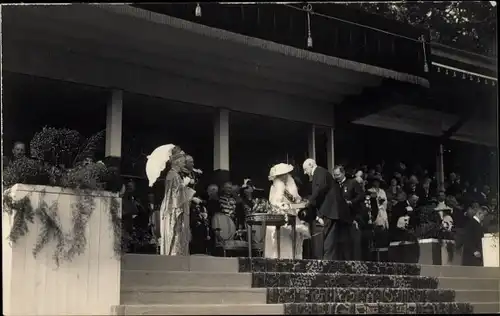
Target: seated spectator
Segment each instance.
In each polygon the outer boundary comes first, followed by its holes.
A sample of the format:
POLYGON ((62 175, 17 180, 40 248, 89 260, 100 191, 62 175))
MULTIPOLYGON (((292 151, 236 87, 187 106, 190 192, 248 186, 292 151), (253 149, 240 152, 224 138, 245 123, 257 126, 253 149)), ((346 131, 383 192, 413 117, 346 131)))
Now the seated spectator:
POLYGON ((417 194, 419 181, 415 175, 411 175, 407 184, 405 185, 404 190, 406 194, 417 194))
POLYGON ((446 202, 446 194, 444 190, 440 190, 438 194, 437 201, 437 205, 435 209, 438 210, 452 210, 452 207, 447 205, 446 202))
POLYGON ((485 206, 490 204, 491 196, 491 191, 489 186, 488 185, 484 185, 479 195, 478 196, 478 201, 481 206, 485 206))
POLYGON ((224 182, 222 194, 219 195, 220 208, 220 212, 225 214, 229 216, 235 222, 233 223, 237 223, 236 213, 235 215, 237 201, 234 197, 233 190, 233 184, 230 182, 226 182, 225 184, 224 182))
POLYGON ((496 197, 492 197, 490 201, 489 206, 490 211, 498 214, 499 211, 498 206, 498 201, 496 197))
POLYGON ((459 193, 461 192, 461 186, 458 179, 459 179, 456 173, 452 172, 449 176, 448 178, 446 190, 446 194, 455 196, 459 193))
POLYGON ((215 214, 221 211, 221 206, 219 198, 219 187, 215 184, 211 184, 207 187, 207 191, 206 193, 207 199, 204 203, 206 210, 208 222, 210 225, 210 236, 211 238, 208 244, 209 249, 208 250, 209 253, 213 253, 215 245, 215 233, 212 226, 212 219, 215 214))
MULTIPOLYGON (((243 184, 241 187, 241 198, 242 198, 241 202, 242 204, 245 217, 250 214, 251 214, 255 204, 255 199, 253 198, 253 194, 255 190, 255 188, 251 180, 249 179, 245 179, 243 184)), ((245 224, 243 220, 243 227, 244 225, 245 224)))
POLYGON ((396 180, 398 185, 403 188, 404 188, 405 184, 405 179, 401 173, 402 172, 395 172, 393 176, 396 180))
POLYGON ((213 215, 214 214, 221 211, 220 203, 219 198, 219 189, 217 185, 215 184, 210 184, 207 189, 207 198, 205 202, 205 204, 209 218, 211 219, 213 215))
POLYGON ((389 186, 385 191, 389 202, 391 202, 394 200, 396 200, 397 196, 401 191, 402 193, 401 186, 399 186, 398 181, 396 178, 392 178, 389 186))
POLYGON ((431 190, 431 179, 429 178, 425 178, 423 182, 421 187, 418 189, 417 194, 419 197, 419 205, 422 206, 429 205, 432 201, 434 197, 434 195, 431 190))
POLYGON ((359 170, 354 174, 354 179, 362 186, 363 190, 364 192, 365 190, 365 183, 363 171, 359 170))
POLYGON ((12 155, 10 156, 4 156, 3 159, 3 167, 5 168, 9 166, 11 162, 21 158, 26 157, 26 146, 23 142, 17 141, 14 144, 12 151, 12 155))
POLYGON ((408 199, 395 205, 392 211, 389 227, 390 231, 390 241, 409 242, 412 244, 398 250, 391 259, 397 262, 410 263, 414 263, 418 262, 419 255, 419 248, 418 241, 415 235, 415 230, 419 224, 419 216, 417 208, 418 198, 415 194, 408 196, 408 199))
POLYGON ((452 209, 451 215, 453 219, 455 227, 460 227, 460 228, 464 226, 466 221, 464 213, 464 208, 458 201, 454 196, 447 196, 446 199, 445 204, 452 209))
POLYGON ((405 240, 407 233, 408 229, 415 228, 418 226, 419 216, 418 218, 417 210, 418 196, 414 195, 408 195, 408 197, 405 201, 399 202, 394 206, 392 211, 390 223, 390 228, 393 233, 393 240, 405 240))
POLYGON ((190 225, 192 238, 190 244, 190 254, 208 254, 209 252, 211 240, 212 239, 209 219, 208 217, 208 213, 205 206, 201 203, 193 204, 192 205, 190 217, 190 225))
MULTIPOLYGON (((160 230, 160 224, 161 220, 160 215, 160 208, 161 204, 156 198, 155 193, 149 192, 148 197, 147 210, 150 215, 149 220, 149 229, 152 235, 153 242, 159 246, 160 230)), ((159 253, 156 250, 155 253, 159 253)))

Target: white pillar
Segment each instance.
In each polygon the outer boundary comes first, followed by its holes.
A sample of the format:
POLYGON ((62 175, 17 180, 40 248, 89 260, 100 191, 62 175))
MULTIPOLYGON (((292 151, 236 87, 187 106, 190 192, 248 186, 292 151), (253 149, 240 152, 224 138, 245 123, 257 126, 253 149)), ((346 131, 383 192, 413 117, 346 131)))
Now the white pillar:
POLYGON ((218 109, 217 113, 215 117, 214 128, 214 170, 229 170, 229 110, 225 109, 218 109))
POLYGON ((107 107, 106 132, 105 155, 107 157, 111 156, 114 157, 121 157, 122 145, 122 134, 123 94, 123 90, 113 90, 109 99, 107 107))
POLYGON ((315 125, 311 125, 308 137, 308 157, 306 158, 310 158, 316 160, 316 142, 315 144, 316 136, 316 129, 315 125))
POLYGON ((328 171, 333 172, 333 169, 335 165, 335 146, 334 133, 334 129, 335 128, 331 127, 327 129, 327 161, 328 171))
POLYGON ((444 148, 443 144, 440 144, 437 156, 436 166, 437 176, 437 187, 438 191, 442 189, 444 189, 444 180, 445 176, 444 171, 444 148))

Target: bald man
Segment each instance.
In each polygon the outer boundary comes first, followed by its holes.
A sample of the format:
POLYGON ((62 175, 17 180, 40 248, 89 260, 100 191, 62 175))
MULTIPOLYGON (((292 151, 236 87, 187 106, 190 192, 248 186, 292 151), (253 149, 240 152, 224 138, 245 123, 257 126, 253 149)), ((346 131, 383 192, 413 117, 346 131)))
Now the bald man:
POLYGON ((347 208, 343 205, 341 205, 346 203, 342 196, 339 184, 334 179, 327 169, 317 166, 316 162, 312 159, 306 159, 303 164, 304 173, 311 177, 312 185, 311 195, 308 200, 311 216, 316 215, 324 222, 323 235, 323 260, 334 260, 343 259, 341 254, 342 252, 339 247, 338 238, 338 228, 339 222, 345 219, 348 215, 341 212, 347 208))

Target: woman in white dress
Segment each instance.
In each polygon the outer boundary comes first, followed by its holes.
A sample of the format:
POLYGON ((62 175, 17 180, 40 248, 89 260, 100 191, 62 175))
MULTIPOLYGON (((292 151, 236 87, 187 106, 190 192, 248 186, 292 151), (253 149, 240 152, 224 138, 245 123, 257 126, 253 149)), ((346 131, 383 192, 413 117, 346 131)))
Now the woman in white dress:
MULTIPOLYGON (((291 205, 300 203, 303 199, 299 196, 297 187, 293 178, 290 173, 293 171, 293 166, 288 164, 281 163, 271 168, 269 175, 269 180, 273 182, 270 190, 269 201, 272 208, 270 213, 279 214, 287 214, 296 215, 300 209, 292 208, 291 205)), ((291 225, 286 225, 281 227, 280 234, 280 258, 290 259, 293 258, 292 237, 291 225)), ((278 258, 277 247, 276 227, 267 227, 265 245, 265 252, 264 256, 267 258, 278 258)), ((305 223, 297 219, 296 232, 296 248, 295 259, 302 259, 302 249, 303 241, 311 237, 308 228, 305 223)))

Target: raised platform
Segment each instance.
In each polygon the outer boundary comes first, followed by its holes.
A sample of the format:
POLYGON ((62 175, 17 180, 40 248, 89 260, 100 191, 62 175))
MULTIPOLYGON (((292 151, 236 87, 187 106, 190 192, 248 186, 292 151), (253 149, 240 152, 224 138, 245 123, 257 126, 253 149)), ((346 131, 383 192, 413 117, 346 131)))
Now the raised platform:
POLYGON ((276 260, 257 258, 223 258, 203 256, 173 257, 150 255, 126 255, 122 262, 122 276, 121 305, 112 307, 113 315, 135 315, 139 314, 158 315, 262 315, 354 314, 359 313, 381 314, 398 313, 440 314, 495 313, 500 312, 500 268, 424 266, 406 264, 340 261, 300 260, 276 260))

